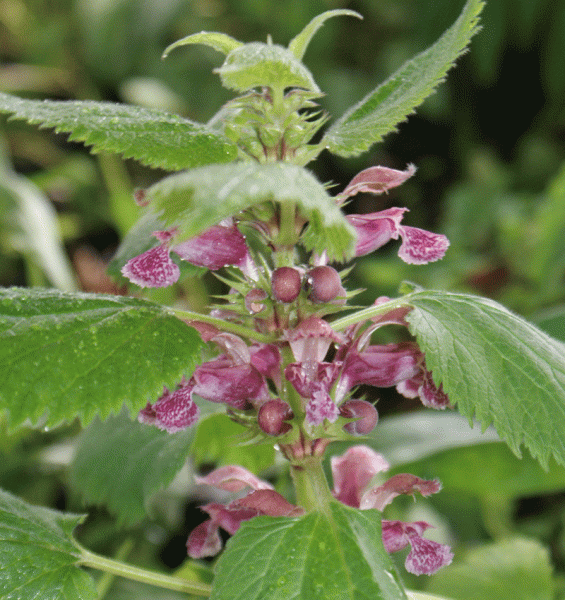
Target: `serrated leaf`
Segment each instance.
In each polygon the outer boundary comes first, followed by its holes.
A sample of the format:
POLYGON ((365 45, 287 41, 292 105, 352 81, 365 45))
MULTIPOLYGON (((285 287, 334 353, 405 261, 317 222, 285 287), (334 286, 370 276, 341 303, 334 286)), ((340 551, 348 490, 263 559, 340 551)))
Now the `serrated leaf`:
POLYGON ((536 540, 520 537, 512 537, 471 550, 461 562, 453 564, 439 572, 431 578, 428 587, 431 592, 448 595, 455 600, 491 600, 495 599, 530 600, 550 600, 554 598, 555 588, 549 551, 536 540))
POLYGON ((537 328, 492 300, 469 295, 444 292, 423 291, 407 295, 406 302, 415 308, 406 316, 411 330, 425 354, 427 367, 431 370, 436 384, 442 383, 452 403, 456 403, 459 411, 468 418, 475 416, 485 427, 492 422, 499 434, 516 454, 520 455, 520 444, 524 444, 545 467, 552 454, 560 464, 565 465, 565 344, 551 338, 537 328))
POLYGON ((97 594, 90 576, 76 566, 82 553, 72 539, 72 530, 85 519, 84 515, 63 514, 43 507, 32 506, 4 491, 0 490, 0 599, 5 600, 19 600, 37 598, 43 600, 96 600, 97 594))
POLYGON ((262 165, 255 163, 235 163, 228 165, 212 165, 169 176, 152 186, 147 192, 152 201, 152 207, 166 227, 178 227, 178 241, 193 237, 220 221, 252 206, 267 201, 283 202, 287 201, 296 202, 310 223, 303 240, 306 247, 322 253, 325 249, 330 259, 340 260, 351 255, 354 249, 355 233, 332 198, 310 172, 301 167, 282 163, 262 165))
POLYGON ((167 47, 163 53, 162 58, 166 58, 171 51, 178 47, 195 44, 200 44, 208 46, 226 55, 243 45, 243 43, 225 34, 217 32, 210 32, 202 31, 202 32, 190 35, 178 40, 167 47))
POLYGON ((380 516, 376 510, 360 511, 332 501, 327 513, 313 512, 299 518, 258 517, 244 523, 239 531, 229 541, 217 564, 211 600, 352 600, 365 600, 376 598, 383 600, 407 600, 390 558, 382 546, 380 516))
POLYGON ((55 425, 78 416, 86 424, 97 414, 104 418, 112 412, 119 412, 124 402, 134 414, 150 400, 155 400, 160 394, 164 385, 173 386, 185 374, 189 374, 199 358, 202 344, 197 332, 172 315, 165 307, 143 300, 117 296, 59 292, 52 290, 10 288, 0 291, 0 407, 9 411, 11 425, 16 426, 28 419, 35 424, 43 417, 45 425, 55 425))
POLYGON ((293 38, 289 44, 288 48, 293 54, 297 60, 301 61, 308 46, 313 36, 328 19, 337 16, 353 16, 363 20, 363 16, 353 10, 345 9, 336 9, 326 11, 314 17, 298 35, 293 38))
POLYGON ((220 75, 223 85, 228 88, 240 92, 245 92, 253 88, 266 87, 282 90, 291 87, 297 87, 316 92, 320 91, 310 72, 295 56, 290 50, 281 46, 259 42, 252 42, 235 49, 229 53, 221 67, 214 71, 220 75))
POLYGON ((104 423, 97 419, 80 435, 70 473, 70 484, 81 493, 87 502, 106 505, 109 510, 117 516, 119 523, 129 527, 151 513, 150 501, 155 492, 169 485, 186 462, 194 432, 193 427, 171 435, 152 426, 142 424, 132 419, 125 410, 118 415, 109 417, 104 423))
POLYGON ((69 140, 83 142, 95 153, 103 151, 119 154, 125 158, 132 158, 144 165, 174 171, 207 164, 230 162, 237 157, 237 147, 220 133, 176 115, 152 109, 122 104, 88 101, 44 101, 22 99, 0 92, 0 112, 12 113, 11 119, 25 120, 32 124, 38 124, 43 128, 54 128, 56 132, 70 133, 69 140))
POLYGON ((472 37, 478 30, 478 17, 484 5, 484 0, 468 0, 459 18, 441 37, 435 44, 406 63, 389 78, 350 109, 330 127, 320 142, 332 152, 343 157, 356 156, 367 150, 375 143, 383 139, 384 135, 395 130, 397 124, 405 120, 424 99, 432 93, 443 80, 456 59, 464 52, 472 37))

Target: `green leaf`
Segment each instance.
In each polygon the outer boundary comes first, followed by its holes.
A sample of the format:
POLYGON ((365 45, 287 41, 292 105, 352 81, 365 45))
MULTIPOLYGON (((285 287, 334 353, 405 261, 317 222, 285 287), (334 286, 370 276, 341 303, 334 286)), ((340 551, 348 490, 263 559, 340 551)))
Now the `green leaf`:
POLYGON ((94 153, 103 151, 120 154, 125 158, 133 158, 145 165, 173 171, 207 164, 230 162, 237 157, 237 147, 220 133, 176 115, 152 109, 121 104, 86 101, 40 101, 23 99, 0 93, 0 112, 12 113, 12 119, 25 120, 33 124, 38 124, 43 128, 53 127, 56 132, 70 133, 69 140, 84 142, 94 153))
POLYGON ((443 80, 456 59, 464 52, 471 38, 478 30, 478 17, 484 5, 484 0, 468 0, 459 18, 442 36, 435 44, 406 63, 388 79, 350 109, 329 128, 321 142, 332 152, 344 157, 355 156, 367 150, 375 143, 383 139, 384 135, 395 130, 397 124, 405 120, 424 99, 432 93, 443 80))
POLYGON ((214 32, 207 32, 203 31, 199 33, 187 36, 175 42, 167 47, 163 53, 162 58, 166 58, 171 51, 178 47, 194 44, 202 44, 210 47, 226 55, 243 45, 243 43, 236 40, 230 36, 222 33, 214 32))
POLYGON ((199 358, 202 344, 197 332, 172 315, 165 307, 142 300, 117 296, 58 292, 51 290, 13 288, 0 290, 0 407, 9 410, 11 426, 17 426, 27 419, 50 426, 78 417, 86 424, 98 414, 103 418, 121 409, 124 402, 134 414, 150 399, 154 400, 161 394, 163 385, 173 386, 185 374, 189 374, 199 358))
POLYGON ((297 202, 303 213, 310 223, 303 240, 307 249, 321 252, 326 250, 330 259, 340 260, 353 254, 355 233, 332 198, 310 172, 301 167, 282 163, 261 165, 254 163, 235 163, 228 165, 212 165, 168 176, 151 187, 147 192, 152 201, 152 206, 166 227, 178 227, 178 242, 195 236, 223 219, 263 202, 297 202))
POLYGON ((464 416, 470 418, 474 416, 486 426, 493 423, 499 434, 519 457, 522 442, 545 467, 552 453, 560 464, 565 465, 565 345, 554 339, 492 300, 469 295, 443 292, 423 291, 406 295, 406 302, 415 308, 406 317, 412 331, 425 354, 426 364, 438 386, 441 382, 450 399, 464 416))
POLYGON ((32 506, 4 491, 0 491, 0 599, 5 600, 19 600, 37 598, 43 600, 95 600, 97 596, 91 577, 77 567, 81 554, 79 547, 72 540, 72 530, 84 520, 85 516, 61 513, 41 507, 32 506))
POLYGON ((301 61, 308 46, 312 38, 325 21, 332 17, 345 15, 352 16, 363 19, 362 15, 361 15, 355 11, 347 9, 336 9, 332 10, 329 10, 313 18, 303 30, 298 35, 293 38, 289 44, 288 49, 293 53, 297 60, 301 61))
POLYGON ((428 586, 429 592, 447 595, 455 600, 534 600, 554 600, 554 586, 549 551, 537 541, 520 537, 514 537, 471 550, 460 563, 456 563, 440 571, 431 578, 428 586))
POLYGON ((383 600, 406 600, 406 596, 400 584, 392 563, 382 544, 381 535, 380 513, 375 510, 361 511, 332 501, 327 513, 313 512, 299 518, 258 517, 244 523, 239 531, 229 541, 216 566, 216 574, 211 600, 366 600, 372 598, 383 600))
POLYGON ((156 428, 131 419, 126 410, 118 415, 109 417, 104 423, 97 419, 80 435, 70 474, 71 485, 81 493, 87 502, 106 505, 122 525, 129 526, 152 514, 150 502, 154 493, 170 484, 186 462, 194 432, 194 427, 174 434, 169 434, 156 428))
POLYGON ((272 466, 275 460, 275 451, 272 444, 250 445, 242 445, 241 443, 247 436, 248 429, 234 422, 226 414, 217 414, 202 420, 198 427, 197 432, 192 444, 191 455, 195 465, 210 464, 224 465, 237 464, 246 468, 254 473, 258 473, 272 466))
POLYGON ((230 52, 221 67, 215 70, 220 76, 223 85, 228 88, 240 92, 244 92, 253 88, 266 87, 283 90, 290 87, 297 87, 312 91, 318 92, 319 89, 310 72, 295 56, 290 50, 278 45, 253 42, 244 45, 230 52))

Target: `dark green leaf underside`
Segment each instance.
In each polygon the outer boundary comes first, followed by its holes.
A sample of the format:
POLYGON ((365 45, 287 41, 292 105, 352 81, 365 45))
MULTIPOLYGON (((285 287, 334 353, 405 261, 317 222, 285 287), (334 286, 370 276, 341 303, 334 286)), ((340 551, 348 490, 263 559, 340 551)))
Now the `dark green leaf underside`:
POLYGON ((174 171, 207 164, 230 162, 237 157, 237 148, 221 134, 180 116, 152 109, 121 104, 86 101, 48 101, 28 100, 0 93, 0 112, 13 113, 11 118, 23 120, 47 128, 54 128, 56 132, 70 133, 69 140, 86 143, 93 152, 107 152, 119 154, 125 158, 132 158, 147 166, 174 171))
POLYGON ((154 493, 170 484, 187 460, 194 430, 190 428, 171 435, 152 426, 142 424, 128 415, 126 410, 118 415, 109 417, 104 423, 97 419, 81 434, 71 469, 71 485, 81 492, 86 502, 106 505, 111 512, 117 515, 119 522, 126 526, 132 525, 151 513, 150 501, 154 493))
POLYGON ((127 405, 134 414, 150 400, 157 399, 164 385, 172 386, 185 374, 189 374, 200 356, 201 341, 196 331, 173 316, 163 307, 140 299, 91 294, 66 294, 51 290, 14 289, 0 290, 0 408, 8 409, 12 426, 16 426, 28 419, 35 423, 44 417, 46 425, 53 425, 79 416, 84 423, 90 422, 97 413, 103 418, 127 405))
POLYGON ((435 44, 405 64, 388 79, 350 109, 329 128, 322 142, 331 152, 345 157, 358 155, 367 150, 375 143, 383 139, 386 134, 395 130, 397 124, 405 120, 424 99, 432 93, 443 80, 456 59, 464 52, 471 38, 478 30, 478 17, 484 4, 483 0, 468 0, 459 18, 442 36, 435 44))
POLYGON ((147 192, 152 202, 151 206, 158 214, 165 226, 178 228, 178 241, 193 237, 225 218, 263 202, 296 202, 304 215, 311 223, 302 241, 308 249, 320 252, 326 250, 330 259, 340 260, 351 255, 354 247, 354 232, 333 199, 309 171, 301 167, 281 163, 265 165, 253 163, 236 163, 227 165, 213 165, 169 176, 152 186, 147 192))
POLYGON ((296 519, 259 517, 245 523, 228 544, 217 564, 212 600, 365 600, 402 600, 406 597, 397 579, 392 563, 381 542, 380 514, 376 510, 361 511, 336 503, 331 504, 328 513, 312 513, 296 519))
POLYGON ((473 296, 443 292, 424 291, 410 294, 405 298, 414 308, 406 317, 426 356, 426 364, 437 384, 442 383, 450 398, 462 414, 469 418, 474 416, 486 426, 492 422, 499 434, 517 455, 522 442, 542 464, 546 466, 551 455, 561 464, 565 463, 565 344, 551 338, 537 328, 493 301, 473 296))
POLYGON ((59 513, 48 509, 29 505, 8 493, 0 490, 0 599, 7 600, 39 599, 44 600, 95 600, 97 595, 90 577, 76 566, 81 554, 79 550, 72 540, 72 531, 83 520, 84 516, 59 513))

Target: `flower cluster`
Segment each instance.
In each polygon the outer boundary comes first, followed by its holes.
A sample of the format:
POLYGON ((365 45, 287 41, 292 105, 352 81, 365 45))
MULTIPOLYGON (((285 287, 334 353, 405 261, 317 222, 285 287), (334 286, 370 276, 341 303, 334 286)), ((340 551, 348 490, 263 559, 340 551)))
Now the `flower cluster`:
MULTIPOLYGON (((295 517, 305 513, 300 507, 291 504, 281 495, 275 491, 269 483, 258 478, 242 467, 230 465, 217 469, 205 477, 197 477, 195 482, 231 492, 252 491, 226 505, 211 503, 201 507, 210 517, 191 532, 187 542, 188 554, 193 558, 201 558, 216 555, 221 549, 220 528, 233 535, 244 521, 260 515, 295 517)), ((399 494, 414 495, 417 491, 424 497, 438 492, 442 488, 438 480, 425 480, 409 474, 398 474, 379 485, 369 485, 376 476, 390 468, 382 455, 364 445, 350 447, 343 456, 332 457, 331 464, 334 485, 333 496, 341 503, 363 510, 377 509, 381 511, 399 494)), ((452 562, 453 555, 446 545, 423 538, 422 533, 431 526, 423 521, 407 523, 399 521, 382 520, 382 537, 385 550, 391 554, 411 545, 411 550, 406 559, 405 566, 408 571, 417 575, 425 574, 430 575, 452 562)))
MULTIPOLYGON (((265 255, 250 250, 238 226, 238 216, 225 220, 190 240, 175 244, 176 229, 153 232, 159 244, 127 262, 121 272, 133 282, 143 287, 162 287, 177 282, 181 271, 170 255, 214 271, 229 265, 228 276, 221 279, 232 285, 227 304, 215 308, 207 319, 188 322, 217 352, 216 357, 200 365, 172 391, 165 389, 162 396, 139 412, 139 420, 172 433, 194 425, 200 412, 195 397, 225 405, 232 418, 246 425, 255 439, 275 438, 282 453, 295 464, 306 457, 320 457, 331 440, 368 434, 379 421, 375 405, 354 395, 361 384, 382 388, 394 387, 407 398, 419 397, 424 405, 442 410, 450 405, 441 385, 437 386, 426 366, 425 357, 416 342, 371 344, 371 336, 377 329, 391 324, 405 326, 409 307, 385 309, 377 316, 337 330, 327 317, 347 307, 348 296, 339 273, 323 254, 312 254, 309 264, 290 264, 288 248, 277 248, 275 232, 279 231, 281 214, 265 209, 266 220, 261 221, 256 213, 241 215, 264 239, 265 255), (228 331, 250 331, 247 339, 228 331)), ((241 522, 260 514, 297 517, 304 509, 290 504, 269 486, 238 466, 220 468, 200 481, 233 492, 248 487, 253 492, 224 506, 213 502, 202 508, 211 517, 191 534, 188 545, 190 556, 211 556, 220 550, 219 528, 234 534, 241 522)), ((335 499, 355 508, 382 510, 397 494, 430 494, 439 491, 439 482, 424 481, 409 475, 397 475, 381 486, 368 487, 372 477, 388 467, 383 458, 364 447, 352 447, 343 457, 332 460, 335 499)), ((401 224, 406 208, 391 208, 377 212, 346 217, 357 233, 355 256, 367 255, 392 240, 403 239, 398 254, 407 263, 422 264, 440 259, 449 245, 446 237, 401 224)), ((390 553, 408 545, 412 547, 405 566, 413 573, 431 573, 451 560, 449 549, 421 537, 429 524, 383 521, 383 543, 390 553)), ((339 206, 359 192, 382 193, 401 184, 416 171, 411 164, 404 172, 377 166, 359 173, 334 200, 339 206)), ((305 220, 297 213, 291 229, 300 233, 305 220)), ((389 298, 377 298, 375 308, 387 302, 389 298)))

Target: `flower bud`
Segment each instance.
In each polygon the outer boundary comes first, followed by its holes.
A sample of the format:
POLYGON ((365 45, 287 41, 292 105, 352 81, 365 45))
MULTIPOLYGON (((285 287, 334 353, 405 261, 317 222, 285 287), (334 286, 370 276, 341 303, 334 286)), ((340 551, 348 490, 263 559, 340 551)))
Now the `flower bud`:
POLYGON ((262 289, 258 288, 253 288, 246 294, 245 299, 245 306, 248 311, 252 314, 256 314, 262 312, 266 307, 264 301, 268 296, 266 292, 262 289))
POLYGON ((273 271, 272 276, 271 285, 274 298, 278 301, 284 303, 289 303, 295 301, 299 294, 301 287, 301 276, 298 270, 291 267, 279 267, 273 271))
POLYGON ((367 435, 373 430, 377 423, 378 419, 378 414, 376 408, 370 403, 364 400, 353 399, 346 402, 340 407, 340 415, 346 418, 357 418, 357 421, 353 421, 344 425, 343 429, 353 435, 367 435))
POLYGON ((291 425, 283 421, 290 420, 294 416, 290 407, 287 403, 279 399, 274 399, 268 401, 260 407, 258 414, 258 423, 260 428, 269 435, 274 436, 281 435, 287 432, 291 429, 291 425))
POLYGON ((310 270, 307 275, 307 283, 310 288, 309 299, 315 303, 325 303, 334 300, 340 293, 344 293, 341 283, 341 279, 337 271, 333 268, 329 266, 318 266, 310 270))

